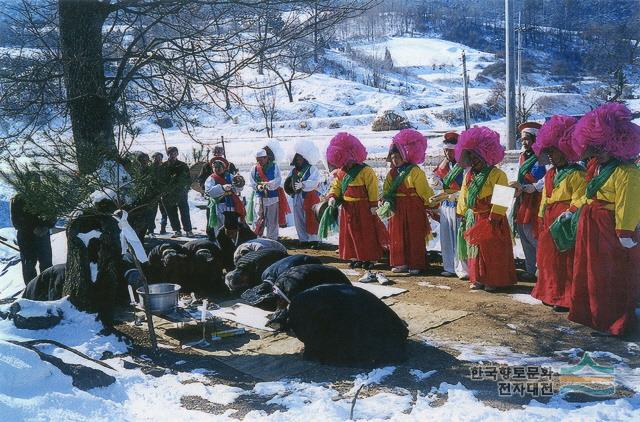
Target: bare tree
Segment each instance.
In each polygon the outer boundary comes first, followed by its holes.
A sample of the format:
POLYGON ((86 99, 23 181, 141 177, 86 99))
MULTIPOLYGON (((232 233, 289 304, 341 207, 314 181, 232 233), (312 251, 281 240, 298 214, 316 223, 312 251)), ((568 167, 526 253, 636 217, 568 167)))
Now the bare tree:
POLYGON ((279 55, 279 59, 268 62, 267 65, 269 69, 281 82, 287 93, 289 102, 293 102, 293 81, 308 77, 316 71, 317 66, 310 63, 311 55, 309 52, 309 47, 306 43, 300 42, 294 42, 285 48, 283 52, 279 55))
POLYGON ((278 114, 277 105, 277 92, 274 84, 272 83, 269 87, 258 89, 255 93, 255 97, 257 105, 257 108, 261 116, 264 121, 265 129, 269 138, 273 138, 273 123, 278 114))
POLYGON ((524 89, 521 94, 522 95, 521 106, 522 107, 518 107, 517 114, 516 124, 519 125, 529 120, 534 110, 538 104, 538 97, 532 100, 530 99, 531 89, 524 89))
POLYGON ((79 173, 88 174, 94 171, 104 159, 118 154, 119 147, 113 130, 122 124, 128 133, 135 130, 135 120, 158 115, 171 116, 188 135, 195 122, 191 110, 210 104, 209 95, 232 89, 228 82, 243 69, 278 55, 282 47, 311 34, 317 29, 327 28, 364 10, 373 2, 357 0, 334 0, 314 2, 298 0, 271 0, 253 1, 231 0, 45 0, 36 4, 24 0, 8 16, 14 28, 22 32, 23 45, 16 47, 14 56, 4 58, 0 75, 0 113, 15 123, 2 134, 3 148, 17 154, 17 143, 40 142, 44 129, 50 139, 72 137, 79 173), (324 11, 312 21, 303 17, 309 14, 312 4, 319 3, 324 11), (264 16, 277 17, 278 25, 264 25, 264 16))

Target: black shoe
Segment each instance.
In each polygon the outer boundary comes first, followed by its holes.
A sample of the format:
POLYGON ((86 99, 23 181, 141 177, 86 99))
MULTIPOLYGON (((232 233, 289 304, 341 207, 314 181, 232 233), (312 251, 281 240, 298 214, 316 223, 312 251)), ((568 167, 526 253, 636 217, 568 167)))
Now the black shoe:
POLYGON ((537 280, 537 278, 535 274, 527 273, 529 272, 525 272, 520 275, 520 279, 522 282, 535 283, 537 280))
POLYGON ((357 261, 350 261, 349 264, 349 268, 353 269, 356 268, 357 261))
POLYGON ((554 304, 553 309, 554 312, 563 313, 569 312, 569 308, 556 305, 555 306, 554 304))
POLYGON ((355 261, 353 267, 354 268, 363 268, 363 264, 365 264, 361 261, 355 261))
POLYGON ((311 242, 309 242, 309 248, 315 250, 320 249, 320 245, 319 242, 315 241, 311 242))
POLYGON ((373 269, 375 264, 371 262, 367 261, 363 262, 362 263, 362 268, 366 270, 368 270, 373 269))

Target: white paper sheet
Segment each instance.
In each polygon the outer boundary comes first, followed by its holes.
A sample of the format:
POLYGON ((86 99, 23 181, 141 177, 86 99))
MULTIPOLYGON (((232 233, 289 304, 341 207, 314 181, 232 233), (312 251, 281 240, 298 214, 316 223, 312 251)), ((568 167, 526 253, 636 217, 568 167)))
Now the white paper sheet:
POLYGON ((494 188, 491 201, 491 204, 501 206, 506 208, 510 207, 514 199, 515 195, 515 189, 511 187, 500 185, 495 185, 494 188))

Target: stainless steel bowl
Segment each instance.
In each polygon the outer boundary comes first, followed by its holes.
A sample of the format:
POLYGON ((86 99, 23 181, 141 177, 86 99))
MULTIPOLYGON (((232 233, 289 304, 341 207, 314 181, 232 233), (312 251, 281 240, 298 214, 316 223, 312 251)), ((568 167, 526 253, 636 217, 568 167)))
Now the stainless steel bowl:
MULTIPOLYGON (((148 286, 149 290, 149 305, 151 313, 170 313, 176 309, 178 302, 178 294, 181 287, 180 285, 168 283, 160 283, 158 284, 152 284, 148 286)), ((142 305, 144 306, 146 298, 146 294, 145 294, 142 286, 136 290, 140 296, 142 305)))

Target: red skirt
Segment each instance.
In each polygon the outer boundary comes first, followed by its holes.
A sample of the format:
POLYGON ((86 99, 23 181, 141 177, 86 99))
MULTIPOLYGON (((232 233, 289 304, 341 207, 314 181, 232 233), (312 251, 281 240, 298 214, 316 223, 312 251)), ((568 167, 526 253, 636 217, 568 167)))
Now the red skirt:
POLYGON ((529 224, 533 225, 533 229, 534 237, 538 232, 538 214, 542 197, 541 192, 527 193, 523 192, 518 199, 515 217, 515 224, 529 224))
POLYGON ((342 203, 339 219, 339 254, 341 259, 347 260, 354 259, 360 261, 369 261, 374 262, 380 259, 383 254, 383 247, 388 244, 388 236, 385 228, 377 215, 371 215, 369 203, 366 199, 358 201, 346 201, 342 203))
POLYGON ((493 215, 492 219, 498 219, 497 223, 489 222, 490 212, 475 214, 475 224, 467 233, 474 229, 490 234, 485 236, 478 236, 473 243, 478 247, 477 257, 468 259, 469 282, 482 284, 491 287, 501 287, 513 285, 517 282, 515 270, 511 230, 506 216, 493 215))
POLYGON ((560 201, 547 206, 543 218, 538 240, 537 255, 538 278, 531 295, 547 304, 569 308, 571 303, 571 290, 573 270, 574 249, 562 253, 558 251, 551 235, 549 228, 559 215, 568 210, 570 205, 568 201, 560 201))
POLYGON ((305 229, 306 233, 310 235, 314 235, 318 233, 319 224, 317 220, 313 211, 313 206, 320 202, 320 199, 317 191, 313 190, 306 193, 303 202, 303 208, 305 215, 305 229))
POLYGON ((615 335, 621 335, 635 327, 636 321, 635 310, 638 298, 640 278, 640 246, 629 249, 623 247, 620 243, 615 230, 615 219, 613 211, 607 210, 602 202, 593 202, 582 207, 577 230, 571 296, 571 306, 569 320, 615 335))
POLYGON ((286 219, 286 215, 290 213, 291 211, 289 206, 288 201, 283 188, 279 186, 278 190, 278 198, 279 202, 278 215, 279 225, 282 227, 286 227, 287 224, 286 219))
POLYGON ((431 231, 427 221, 427 216, 423 201, 418 196, 405 196, 396 198, 394 216, 389 219, 389 236, 390 262, 391 266, 400 266, 405 265, 412 269, 418 269, 423 270, 427 268, 426 249, 426 235, 431 231))

